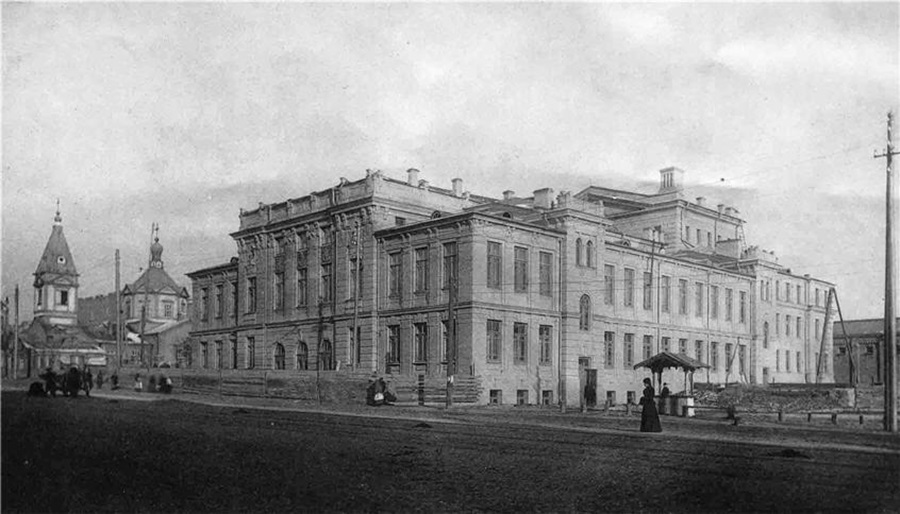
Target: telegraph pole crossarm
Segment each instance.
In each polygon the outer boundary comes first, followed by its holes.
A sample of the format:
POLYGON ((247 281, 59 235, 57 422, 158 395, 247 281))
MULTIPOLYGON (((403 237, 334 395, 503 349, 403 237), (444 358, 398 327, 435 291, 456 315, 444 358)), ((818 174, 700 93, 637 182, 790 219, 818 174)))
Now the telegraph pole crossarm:
POLYGON ((894 186, 893 179, 892 157, 900 152, 894 152, 892 137, 892 129, 893 111, 887 113, 887 145, 885 151, 880 154, 876 153, 873 158, 886 158, 886 227, 885 250, 884 341, 884 362, 885 370, 884 379, 885 385, 884 398, 885 406, 884 427, 885 431, 896 433, 898 429, 897 416, 897 365, 896 342, 896 316, 894 312, 895 277, 893 247, 894 243, 894 235, 892 227, 894 186))

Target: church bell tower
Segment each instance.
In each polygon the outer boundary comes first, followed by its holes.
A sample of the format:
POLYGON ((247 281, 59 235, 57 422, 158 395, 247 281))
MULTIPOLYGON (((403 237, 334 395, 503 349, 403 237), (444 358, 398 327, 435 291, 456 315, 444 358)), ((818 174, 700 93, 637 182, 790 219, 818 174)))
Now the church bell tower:
POLYGON ((57 210, 50 236, 34 275, 34 315, 36 319, 42 318, 50 324, 67 325, 75 325, 77 321, 77 306, 78 274, 70 250, 63 232, 62 220, 59 209, 59 204, 57 200, 57 210))

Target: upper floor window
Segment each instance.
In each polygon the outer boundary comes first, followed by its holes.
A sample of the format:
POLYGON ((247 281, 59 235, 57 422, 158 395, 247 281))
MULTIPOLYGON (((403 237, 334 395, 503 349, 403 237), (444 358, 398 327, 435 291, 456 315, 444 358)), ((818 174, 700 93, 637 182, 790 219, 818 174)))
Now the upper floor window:
POLYGON ((428 248, 425 247, 415 249, 415 292, 424 292, 428 290, 429 264, 428 248))
POLYGON ((733 290, 726 287, 725 294, 725 321, 731 321, 733 317, 733 290))
POLYGON ((528 345, 527 338, 527 324, 523 323, 514 323, 513 328, 513 359, 514 363, 523 364, 527 362, 527 349, 528 345))
POLYGON ((589 295, 582 295, 580 300, 579 311, 579 328, 582 330, 590 330, 591 312, 591 301, 589 295))
POLYGON ((704 294, 703 288, 704 284, 701 282, 695 282, 695 317, 703 317, 704 308, 703 304, 704 294))
POLYGON ((277 312, 283 310, 284 306, 284 272, 279 272, 274 274, 274 308, 277 312))
POLYGON ((585 262, 587 267, 592 268, 594 267, 594 246, 592 241, 588 241, 586 244, 585 253, 585 262))
POLYGON ((747 322, 747 294, 744 290, 739 293, 739 303, 740 301, 739 310, 739 322, 743 324, 747 322))
POLYGON ((257 309, 257 281, 256 277, 247 277, 247 313, 255 313, 257 309))
POLYGON ((614 305, 615 297, 615 266, 606 264, 604 267, 604 304, 609 305, 614 305))
POLYGON ((388 325, 388 352, 387 361, 390 363, 400 363, 400 358, 401 347, 400 340, 400 325, 388 325))
POLYGON ((453 280, 457 277, 458 269, 457 246, 457 242, 448 242, 443 244, 443 288, 449 288, 452 280, 453 280))
POLYGON ((719 290, 718 286, 712 285, 710 287, 710 298, 709 302, 710 312, 710 316, 713 320, 718 318, 718 294, 719 290))
MULTIPOLYGON (((215 313, 215 318, 221 318, 223 314, 224 292, 224 284, 216 285, 214 305, 215 313)), ((170 317, 168 314, 164 317, 170 317)))
POLYGON ((552 254, 545 252, 539 252, 539 294, 545 296, 552 296, 552 254))
POLYGON ((501 287, 502 267, 502 263, 501 244, 497 242, 488 242, 487 251, 487 287, 498 289, 501 287))
POLYGON ((629 307, 633 306, 634 300, 634 290, 635 272, 633 269, 625 268, 624 273, 624 305, 629 307))
POLYGON ((204 321, 208 320, 209 313, 208 298, 208 288, 201 288, 200 293, 200 318, 204 321))
POLYGON ((671 277, 667 276, 662 276, 661 278, 660 307, 662 311, 668 313, 670 310, 671 282, 671 277))
POLYGON ((415 349, 414 361, 423 363, 428 361, 428 328, 427 323, 414 323, 415 349))
POLYGON ((528 286, 528 253, 527 248, 517 246, 514 249, 514 290, 517 292, 527 292, 528 286))
POLYGON ((679 297, 678 302, 678 314, 687 314, 687 280, 683 279, 679 279, 678 288, 678 293, 679 297))
POLYGON ((643 272, 643 289, 642 287, 643 294, 643 309, 648 310, 652 309, 652 274, 649 272, 643 272))
POLYGON ((169 319, 174 317, 174 306, 173 302, 165 301, 163 304, 163 317, 169 319))
POLYGON ((576 266, 583 266, 583 242, 581 238, 576 239, 576 266))
POLYGON ((389 255, 389 284, 388 291, 390 296, 394 297, 398 297, 401 295, 402 273, 402 252, 395 252, 390 254, 389 255))
POLYGON ((230 282, 231 292, 231 317, 236 317, 238 306, 238 285, 237 281, 230 282))
POLYGON ((322 264, 321 269, 322 286, 321 295, 323 301, 330 302, 333 296, 333 271, 332 264, 322 264))
POLYGON ((540 325, 539 329, 540 359, 540 364, 550 364, 552 361, 552 326, 546 325, 540 325))
POLYGON ((501 322, 497 320, 487 320, 486 328, 487 332, 487 346, 486 357, 489 362, 499 362, 501 359, 501 322))

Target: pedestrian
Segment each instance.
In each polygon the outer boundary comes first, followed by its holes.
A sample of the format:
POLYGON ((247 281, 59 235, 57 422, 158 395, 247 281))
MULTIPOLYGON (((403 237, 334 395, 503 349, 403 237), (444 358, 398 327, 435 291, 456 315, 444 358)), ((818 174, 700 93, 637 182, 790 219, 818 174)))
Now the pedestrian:
POLYGON ((137 392, 141 392, 143 389, 143 385, 141 377, 139 373, 134 375, 134 390, 137 392))
POLYGON ((668 414, 670 392, 667 383, 663 383, 663 387, 660 394, 659 411, 660 414, 668 414))
POLYGON ((96 380, 97 387, 98 389, 102 389, 104 378, 103 371, 101 368, 98 372, 96 380))
POLYGON ((86 396, 90 396, 90 391, 93 387, 93 375, 88 366, 83 373, 83 378, 82 385, 85 392, 86 396))
POLYGON ((644 385, 643 394, 640 403, 642 407, 641 425, 640 432, 662 432, 659 417, 655 403, 655 391, 649 378, 643 380, 644 385))
POLYGON ((45 373, 39 376, 39 378, 44 378, 46 385, 46 392, 54 398, 58 389, 57 384, 57 376, 51 367, 48 367, 45 373))
POLYGON ((110 378, 111 386, 111 390, 115 390, 119 389, 119 379, 118 375, 116 371, 114 371, 110 378))

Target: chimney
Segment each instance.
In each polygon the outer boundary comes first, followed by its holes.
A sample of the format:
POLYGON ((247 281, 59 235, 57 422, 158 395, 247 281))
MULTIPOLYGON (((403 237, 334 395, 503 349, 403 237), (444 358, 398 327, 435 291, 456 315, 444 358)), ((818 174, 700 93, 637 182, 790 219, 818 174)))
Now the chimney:
POLYGON ((509 200, 513 198, 515 196, 515 192, 511 190, 507 190, 503 192, 503 200, 509 200))
POLYGON ((681 190, 683 185, 684 170, 674 167, 669 167, 660 170, 660 182, 659 193, 667 193, 681 190))
POLYGON ((452 181, 452 190, 454 196, 458 197, 462 196, 463 180, 460 178, 453 178, 452 181))
POLYGON ((419 188, 426 189, 427 191, 429 187, 429 183, 427 180, 423 179, 420 179, 418 183, 419 188))
POLYGON ((419 170, 413 168, 407 169, 408 179, 408 185, 415 187, 418 186, 418 180, 419 170))
POLYGON ((701 207, 705 207, 706 205, 706 198, 701 196, 696 198, 696 204, 701 207))
POLYGON ((721 203, 717 205, 717 209, 720 215, 721 213, 722 215, 725 205, 721 203))
POLYGON ((726 207, 725 210, 725 214, 729 216, 732 216, 733 214, 733 208, 729 207, 726 207))
POLYGON ((533 206, 536 208, 546 209, 550 209, 552 205, 552 196, 554 192, 552 188, 542 188, 544 189, 535 190, 534 195, 533 206))

